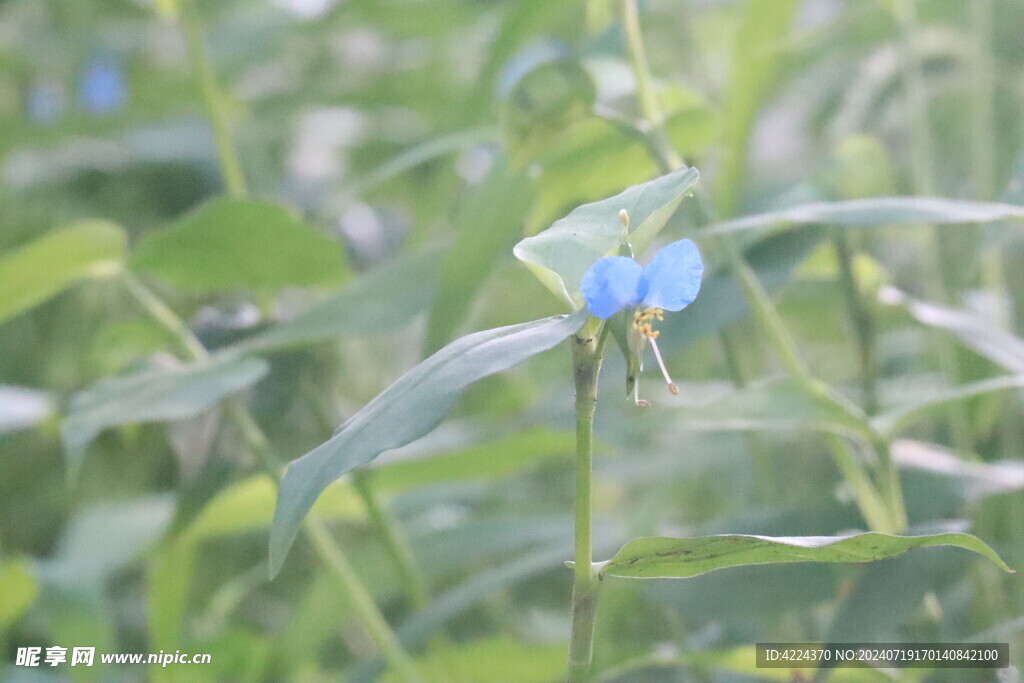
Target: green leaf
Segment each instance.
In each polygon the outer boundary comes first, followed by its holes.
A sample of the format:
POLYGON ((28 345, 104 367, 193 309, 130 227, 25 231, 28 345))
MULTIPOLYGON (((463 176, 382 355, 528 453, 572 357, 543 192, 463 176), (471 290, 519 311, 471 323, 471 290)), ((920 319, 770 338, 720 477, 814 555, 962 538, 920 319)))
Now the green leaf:
POLYGON ((38 586, 32 571, 31 564, 26 560, 18 558, 5 561, 0 565, 0 636, 28 610, 38 595, 38 586))
POLYGON ((433 297, 438 263, 441 255, 439 249, 399 258, 379 268, 359 276, 340 292, 323 301, 312 306, 301 313, 231 347, 233 353, 263 353, 294 347, 328 342, 340 338, 393 332, 408 324, 409 320, 426 308, 433 297))
POLYGON ((498 160, 488 175, 460 210, 456 219, 456 240, 446 254, 440 268, 439 282, 428 321, 425 346, 428 353, 432 353, 450 340, 460 324, 464 322, 477 292, 493 269, 496 261, 505 254, 522 232, 522 225, 532 197, 532 186, 526 173, 512 171, 503 160, 498 160))
POLYGON ((972 535, 959 533, 950 533, 908 537, 869 532, 850 536, 816 537, 775 537, 744 535, 723 535, 687 539, 665 538, 639 538, 629 542, 609 561, 600 567, 600 577, 641 578, 687 578, 719 569, 747 565, 804 562, 857 563, 874 561, 897 556, 913 548, 950 545, 967 549, 986 557, 1006 572, 1012 571, 988 545, 972 535))
POLYGON ((59 293, 85 278, 109 275, 122 267, 125 253, 126 235, 121 227, 105 221, 84 221, 52 232, 0 258, 0 322, 31 308, 59 293))
POLYGON ((260 380, 268 370, 267 363, 259 359, 221 355, 204 362, 157 367, 126 376, 105 379, 73 396, 68 414, 60 428, 67 454, 68 468, 72 477, 76 474, 89 444, 105 428, 134 423, 176 420, 194 416, 212 406, 223 397, 251 386, 260 380))
POLYGON ((902 468, 918 470, 950 478, 963 488, 967 498, 973 500, 989 495, 1005 493, 1024 489, 1024 462, 1017 460, 1005 460, 989 462, 962 459, 941 446, 936 444, 904 439, 897 439, 890 444, 893 460, 902 468))
POLYGON ((872 436, 867 424, 867 417, 853 404, 822 383, 815 383, 811 389, 791 378, 777 378, 759 382, 707 402, 680 407, 679 424, 688 429, 708 431, 737 431, 787 429, 811 429, 857 438, 870 443, 872 436))
POLYGON ((389 463, 378 463, 371 469, 374 488, 378 490, 401 491, 435 483, 498 478, 519 472, 542 460, 570 456, 575 446, 575 435, 570 432, 558 432, 540 428, 535 428, 497 440, 487 442, 457 451, 429 457, 405 460, 389 463))
POLYGON ((630 216, 629 240, 638 255, 642 253, 676 210, 687 192, 700 178, 696 169, 684 167, 646 183, 631 187, 618 195, 598 202, 582 205, 538 235, 524 239, 515 247, 514 252, 555 295, 575 308, 582 307, 582 296, 579 288, 582 277, 593 262, 615 251, 622 240, 622 227, 618 215, 624 208, 630 216))
POLYGON ((884 303, 904 306, 913 318, 922 324, 951 332, 966 346, 1009 372, 1024 374, 1024 340, 999 328, 994 324, 973 313, 949 308, 915 299, 893 287, 887 287, 879 294, 884 303))
POLYGON ((203 205, 163 230, 149 234, 140 241, 130 262, 133 268, 156 277, 173 286, 194 292, 208 292, 229 289, 275 290, 288 286, 310 286, 339 284, 345 275, 344 259, 341 245, 282 206, 265 202, 219 197, 203 205))
POLYGON ((858 228, 902 224, 955 224, 982 223, 1012 218, 1024 218, 1024 207, 994 202, 982 202, 937 198, 909 197, 882 197, 834 202, 815 202, 768 213, 753 215, 712 225, 702 231, 700 235, 717 235, 738 233, 747 231, 780 230, 806 224, 826 224, 844 227, 858 228))
POLYGON ((281 483, 270 540, 270 562, 273 575, 279 570, 303 519, 324 488, 345 473, 374 459, 383 451, 403 446, 431 431, 444 417, 464 391, 477 380, 508 369, 529 358, 556 345, 581 327, 587 315, 581 311, 569 316, 560 316, 471 334, 448 345, 404 375, 342 425, 332 438, 314 450, 290 464, 281 483))
POLYGON ((871 426, 883 436, 890 438, 916 421, 942 411, 951 404, 993 392, 1024 388, 1024 375, 1008 375, 999 377, 986 379, 934 392, 925 399, 908 403, 888 410, 871 418, 871 426))

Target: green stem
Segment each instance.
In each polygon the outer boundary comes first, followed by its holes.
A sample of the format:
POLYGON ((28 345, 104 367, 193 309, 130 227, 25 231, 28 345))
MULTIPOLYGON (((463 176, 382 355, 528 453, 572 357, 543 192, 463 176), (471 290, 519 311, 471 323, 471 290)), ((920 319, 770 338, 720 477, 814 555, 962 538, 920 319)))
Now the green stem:
POLYGON ((574 556, 574 578, 572 600, 572 626, 568 662, 568 680, 573 683, 586 680, 592 659, 598 581, 593 567, 592 534, 592 444, 593 422, 597 396, 597 386, 605 338, 604 329, 601 333, 589 334, 582 332, 572 338, 572 354, 575 391, 576 431, 575 551, 574 556))
POLYGON ((874 320, 863 301, 854 268, 854 250, 846 233, 841 229, 834 229, 832 237, 840 268, 840 277, 850 316, 859 355, 863 408, 870 415, 876 413, 879 405, 877 387, 878 370, 875 343, 876 333, 874 320))
MULTIPOLYGON (((411 658, 405 651, 374 602, 368 590, 328 531, 319 520, 308 516, 303 524, 303 529, 348 596, 360 622, 393 671, 405 681, 421 681, 411 658)), ((140 281, 126 272, 123 276, 128 290, 156 322, 164 326, 182 347, 189 359, 199 362, 209 360, 210 354, 179 316, 140 281)), ((266 473, 276 481, 280 481, 282 464, 274 452, 271 444, 246 406, 237 397, 225 400, 226 412, 266 473)))
POLYGON ((219 86, 203 34, 202 23, 194 0, 181 0, 181 23, 185 34, 189 57, 199 83, 200 90, 211 126, 225 185, 229 195, 238 198, 247 197, 247 188, 239 160, 233 142, 225 98, 219 86))
POLYGON ((424 610, 430 602, 425 581, 417 566, 410 542, 391 512, 386 506, 382 505, 373 488, 371 476, 364 472, 357 471, 352 473, 354 486, 365 504, 371 520, 384 539, 387 548, 395 562, 411 604, 415 610, 424 610))
POLYGON ((680 167, 685 164, 672 145, 664 126, 665 118, 657 101, 656 96, 651 84, 652 80, 639 20, 639 12, 636 0, 620 0, 620 15, 625 35, 627 56, 632 66, 636 84, 638 106, 642 119, 648 127, 644 134, 649 140, 649 148, 653 150, 659 163, 667 172, 680 167))

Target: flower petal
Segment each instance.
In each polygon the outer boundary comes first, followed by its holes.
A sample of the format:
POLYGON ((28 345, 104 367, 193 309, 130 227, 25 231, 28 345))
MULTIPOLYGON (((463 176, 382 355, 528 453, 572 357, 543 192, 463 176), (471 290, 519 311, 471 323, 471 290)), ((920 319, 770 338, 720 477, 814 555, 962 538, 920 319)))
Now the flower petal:
POLYGON ((688 238, 666 245, 652 259, 644 269, 643 278, 646 283, 646 292, 643 297, 643 306, 659 308, 668 311, 678 311, 689 305, 696 297, 700 288, 703 269, 703 265, 697 246, 688 238))
POLYGON ((625 257, 614 256, 603 258, 595 262, 584 275, 581 282, 581 290, 591 314, 601 319, 607 319, 620 310, 634 306, 642 299, 645 293, 642 275, 644 270, 635 260, 625 257))

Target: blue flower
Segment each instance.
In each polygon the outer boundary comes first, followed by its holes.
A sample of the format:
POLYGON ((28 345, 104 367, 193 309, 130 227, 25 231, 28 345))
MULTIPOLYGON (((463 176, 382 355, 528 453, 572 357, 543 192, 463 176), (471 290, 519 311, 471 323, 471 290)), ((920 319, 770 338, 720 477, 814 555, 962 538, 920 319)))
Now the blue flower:
MULTIPOLYGON (((660 333, 652 329, 653 322, 663 320, 663 311, 680 311, 694 301, 699 291, 703 272, 702 260, 695 244, 686 238, 668 245, 659 251, 644 268, 633 259, 622 256, 605 257, 595 262, 585 273, 581 282, 581 290, 590 313, 604 321, 622 310, 634 309, 628 344, 628 355, 637 359, 641 370, 643 349, 649 343, 671 393, 677 394, 678 390, 667 370, 656 341, 660 333)), ((634 400, 637 406, 646 406, 650 403, 639 398, 639 380, 634 383, 634 400)), ((624 230, 628 229, 628 215, 623 212, 620 216, 624 230)))
POLYGON ((607 319, 619 311, 640 306, 646 309, 660 309, 664 311, 680 311, 694 301, 699 291, 703 270, 702 260, 695 244, 688 238, 667 245, 659 251, 644 268, 633 259, 621 256, 605 257, 595 262, 582 277, 581 289, 591 314, 601 319, 607 319))

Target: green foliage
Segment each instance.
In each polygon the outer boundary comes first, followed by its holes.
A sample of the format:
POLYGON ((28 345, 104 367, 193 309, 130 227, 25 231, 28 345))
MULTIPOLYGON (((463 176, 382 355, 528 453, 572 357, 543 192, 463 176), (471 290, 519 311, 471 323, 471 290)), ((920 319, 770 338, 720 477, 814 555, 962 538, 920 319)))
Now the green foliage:
POLYGON ((433 429, 467 388, 477 380, 507 369, 558 344, 580 328, 585 320, 585 311, 467 335, 443 348, 401 378, 342 425, 331 439, 290 465, 282 481, 271 534, 270 551, 271 573, 278 572, 305 516, 326 486, 350 470, 372 460, 384 451, 405 445, 433 429))
POLYGON ((187 365, 175 363, 149 369, 130 375, 105 379, 75 395, 71 402, 69 412, 61 426, 61 433, 66 449, 69 473, 75 477, 89 443, 105 428, 134 423, 179 420, 197 415, 217 403, 221 398, 251 386, 260 380, 267 372, 267 364, 257 359, 224 355, 207 362, 198 362, 187 365))
POLYGON ((897 556, 911 549, 947 545, 961 547, 985 556, 1005 571, 1011 570, 986 544, 971 535, 951 533, 911 537, 900 537, 877 533, 865 533, 844 537, 799 537, 777 538, 754 536, 727 535, 689 539, 653 538, 635 539, 622 548, 612 559, 600 566, 600 576, 623 578, 686 578, 723 568, 755 564, 806 562, 870 562, 897 556))
POLYGON ((0 289, 3 293, 0 303, 0 321, 19 314, 63 291, 85 278, 110 275, 121 268, 124 258, 126 235, 119 226, 104 221, 85 221, 54 231, 15 251, 0 257, 0 289))
POLYGON ((579 284, 584 273, 594 261, 617 250, 623 239, 624 231, 619 216, 619 211, 626 210, 630 220, 627 238, 636 253, 642 253, 662 229, 700 176, 695 168, 681 168, 671 173, 643 184, 632 187, 613 197, 577 208, 543 232, 520 242, 515 248, 515 255, 561 300, 578 309, 582 304, 579 284))
POLYGON ((310 286, 338 284, 345 273, 340 245, 315 228, 303 222, 289 208, 264 202, 223 198, 212 200, 163 230, 149 234, 136 245, 132 259, 132 267, 181 289, 199 292, 207 292, 238 288, 271 291, 287 286, 310 286))

